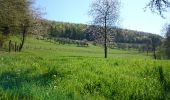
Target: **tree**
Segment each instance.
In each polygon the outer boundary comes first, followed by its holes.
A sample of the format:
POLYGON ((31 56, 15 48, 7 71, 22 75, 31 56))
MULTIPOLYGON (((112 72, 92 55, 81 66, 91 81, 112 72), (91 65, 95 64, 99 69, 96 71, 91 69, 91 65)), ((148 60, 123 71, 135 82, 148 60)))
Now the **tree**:
POLYGON ((30 5, 33 3, 29 1, 31 0, 1 0, 0 3, 0 21, 1 19, 0 25, 1 29, 6 31, 8 32, 3 32, 4 34, 8 34, 9 32, 13 32, 12 33, 20 31, 19 29, 22 28, 19 26, 21 26, 25 23, 30 19, 30 5), (10 31, 7 31, 8 30, 10 31))
POLYGON ((157 59, 156 52, 157 47, 161 44, 161 40, 159 36, 153 35, 149 37, 151 40, 151 42, 153 54, 154 59, 157 59))
POLYGON ((24 44, 26 34, 34 29, 33 27, 35 27, 37 23, 37 16, 39 15, 36 10, 32 7, 33 1, 31 0, 0 0, 0 32, 1 33, 4 35, 8 36, 9 33, 12 34, 16 35, 20 34, 21 38, 21 42, 20 45, 19 50, 20 52, 24 44))
MULTIPOLYGON (((1 0, 0 3, 0 16, 1 14, 0 18, 1 22, 0 23, 0 29, 2 30, 0 30, 3 34, 7 36, 9 33, 14 34, 19 33, 23 34, 22 31, 23 33, 22 29, 23 31, 23 25, 24 27, 24 31, 25 29, 26 24, 29 24, 30 16, 29 9, 30 11, 30 6, 32 2, 29 1, 31 0, 1 0)), ((23 40, 22 38, 22 43, 20 44, 23 44, 23 40)), ((22 37, 25 36, 24 34, 22 37)), ((21 45, 20 47, 22 47, 21 45)))
POLYGON ((148 6, 151 10, 153 12, 157 13, 163 17, 164 17, 163 14, 163 12, 166 12, 168 10, 166 9, 170 7, 170 1, 168 0, 150 0, 150 2, 146 5, 146 9, 148 6))
POLYGON ((144 41, 145 45, 145 49, 147 53, 147 57, 149 52, 149 51, 151 47, 152 42, 151 38, 146 38, 144 39, 145 43, 144 41))
POLYGON ((165 53, 168 58, 170 58, 170 25, 168 25, 166 29, 165 38, 164 47, 165 45, 165 53))
MULTIPOLYGON (((153 13, 154 12, 155 12, 159 14, 164 18, 163 13, 163 12, 167 12, 167 9, 170 8, 170 1, 168 0, 152 0, 148 3, 147 7, 149 7, 153 13)), ((168 58, 170 58, 170 26, 169 24, 166 28, 165 39, 164 43, 165 49, 165 53, 168 58)))
POLYGON ((39 35, 45 35, 49 32, 48 31, 47 28, 48 30, 48 26, 49 24, 47 22, 47 20, 45 20, 42 18, 42 14, 44 14, 39 10, 41 9, 33 8, 31 6, 30 13, 31 19, 28 21, 30 21, 29 25, 30 23, 29 27, 30 26, 28 31, 30 34, 39 35))
POLYGON ((90 9, 89 13, 93 18, 93 24, 96 25, 97 32, 96 32, 99 36, 100 34, 100 38, 104 39, 104 48, 105 58, 107 58, 107 40, 110 29, 111 28, 114 26, 115 26, 119 16, 119 1, 117 0, 96 0, 92 3, 91 7, 91 11, 90 9))

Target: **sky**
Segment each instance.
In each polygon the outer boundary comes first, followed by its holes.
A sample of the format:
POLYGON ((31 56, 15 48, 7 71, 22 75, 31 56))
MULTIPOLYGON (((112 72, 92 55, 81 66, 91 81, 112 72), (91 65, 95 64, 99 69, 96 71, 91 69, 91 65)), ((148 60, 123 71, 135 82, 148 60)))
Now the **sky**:
MULTIPOLYGON (((166 19, 164 19, 158 15, 153 13, 148 9, 145 11, 144 12, 144 8, 149 1, 150 0, 121 0, 120 15, 119 21, 120 20, 119 26, 126 29, 136 30, 141 31, 153 33, 161 35, 163 26, 168 22, 169 22, 170 15, 167 14, 169 13, 165 13, 165 15, 166 19)), ((92 20, 92 19, 88 14, 92 0, 36 0, 36 4, 35 2, 36 7, 41 8, 41 11, 47 13, 44 15, 44 18, 51 20, 66 22, 75 23, 89 24, 92 20)))

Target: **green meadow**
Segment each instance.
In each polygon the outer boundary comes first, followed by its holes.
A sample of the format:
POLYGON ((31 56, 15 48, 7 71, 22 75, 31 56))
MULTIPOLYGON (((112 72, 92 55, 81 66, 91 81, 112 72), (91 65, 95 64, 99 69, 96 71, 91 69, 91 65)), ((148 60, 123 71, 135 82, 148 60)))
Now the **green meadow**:
POLYGON ((0 100, 5 100, 3 99, 12 100, 115 100, 133 100, 139 99, 154 100, 163 99, 167 100, 170 99, 170 60, 155 60, 150 56, 146 56, 146 54, 133 50, 109 49, 108 56, 107 60, 104 57, 104 52, 103 47, 91 45, 90 43, 88 47, 79 47, 75 45, 68 44, 62 45, 56 42, 52 41, 39 40, 32 38, 27 38, 24 48, 22 52, 8 52, 0 51, 0 100))

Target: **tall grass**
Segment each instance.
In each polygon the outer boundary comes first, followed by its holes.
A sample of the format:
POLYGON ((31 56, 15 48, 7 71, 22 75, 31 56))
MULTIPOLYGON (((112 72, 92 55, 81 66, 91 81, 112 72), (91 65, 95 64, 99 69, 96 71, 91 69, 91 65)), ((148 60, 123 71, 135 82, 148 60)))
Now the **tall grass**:
POLYGON ((88 47, 77 47, 74 45, 61 45, 37 40, 33 39, 28 39, 26 45, 37 46, 41 46, 44 48, 51 48, 51 50, 43 49, 37 49, 25 48, 23 52, 19 53, 8 53, 0 54, 0 99, 12 99, 19 100, 17 99, 31 100, 39 99, 48 100, 64 100, 71 99, 69 100, 78 99, 78 100, 85 99, 95 100, 112 99, 165 99, 170 99, 170 64, 169 60, 154 60, 141 54, 139 54, 135 51, 127 51, 111 49, 109 51, 110 58, 106 59, 103 58, 103 51, 101 47, 96 47, 92 45, 88 47), (166 85, 163 85, 165 82, 166 81, 166 85))

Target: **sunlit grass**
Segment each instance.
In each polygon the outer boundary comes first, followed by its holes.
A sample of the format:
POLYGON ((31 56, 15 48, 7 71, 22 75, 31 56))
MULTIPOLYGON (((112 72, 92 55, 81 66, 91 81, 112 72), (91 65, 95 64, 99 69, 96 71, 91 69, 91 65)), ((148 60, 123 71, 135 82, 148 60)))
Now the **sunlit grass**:
POLYGON ((128 99, 166 99, 170 98, 170 60, 154 60, 150 57, 145 56, 144 54, 140 54, 136 51, 121 50, 113 49, 109 49, 109 58, 104 60, 103 55, 103 48, 91 45, 88 47, 78 47, 75 45, 60 45, 56 43, 52 43, 28 38, 25 45, 23 52, 19 53, 12 52, 0 54, 0 99, 38 99, 51 100, 82 99, 98 100, 103 99, 117 99, 121 100, 128 99), (160 76, 158 68, 160 65, 163 69, 163 73, 166 81, 166 85, 164 85, 159 81, 160 76))

